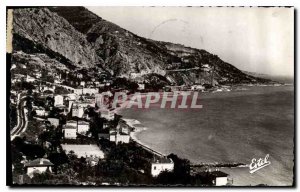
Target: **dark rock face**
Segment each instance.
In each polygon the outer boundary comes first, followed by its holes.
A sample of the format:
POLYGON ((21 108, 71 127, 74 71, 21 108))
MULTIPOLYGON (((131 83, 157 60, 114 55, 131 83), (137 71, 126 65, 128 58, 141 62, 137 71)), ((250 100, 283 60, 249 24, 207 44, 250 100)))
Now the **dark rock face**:
POLYGON ((13 33, 18 34, 22 38, 26 39, 32 42, 39 45, 44 48, 60 54, 61 55, 72 62, 76 66, 81 66, 86 67, 93 66, 94 63, 99 61, 98 57, 94 50, 83 34, 79 32, 63 18, 52 12, 46 8, 30 8, 28 9, 18 9, 14 10, 13 25, 13 33))
POLYGON ((173 43, 155 41, 138 36, 118 26, 99 17, 83 7, 51 7, 47 8, 34 8, 18 9, 14 10, 14 32, 16 39, 13 46, 15 51, 22 51, 29 54, 44 53, 61 63, 79 68, 93 69, 98 67, 101 71, 105 70, 114 76, 119 76, 134 79, 141 79, 146 81, 150 74, 154 74, 158 76, 163 76, 167 83, 171 83, 179 85, 183 84, 204 83, 227 84, 250 83, 264 83, 269 81, 267 80, 251 76, 244 73, 235 67, 221 60, 215 55, 211 54, 204 50, 196 49, 173 43), (27 47, 21 46, 26 42, 27 47))

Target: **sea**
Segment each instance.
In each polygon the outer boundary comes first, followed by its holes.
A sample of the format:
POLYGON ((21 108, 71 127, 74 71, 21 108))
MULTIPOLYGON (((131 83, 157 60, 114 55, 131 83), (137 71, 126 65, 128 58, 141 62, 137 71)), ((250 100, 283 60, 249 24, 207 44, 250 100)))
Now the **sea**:
POLYGON ((249 165, 253 158, 258 159, 269 155, 269 160, 271 164, 251 174, 249 167, 237 168, 224 168, 220 170, 229 174, 229 178, 233 180, 233 185, 240 186, 258 185, 262 184, 272 186, 289 186, 293 184, 294 178, 294 127, 294 85, 286 85, 284 86, 246 86, 240 87, 228 92, 203 93, 199 93, 197 103, 202 105, 202 109, 162 109, 158 106, 147 109, 139 109, 135 108, 123 109, 119 112, 124 118, 136 119, 146 128, 141 131, 137 132, 133 135, 138 141, 164 154, 176 153, 179 157, 189 159, 192 164, 207 163, 243 163, 249 165))

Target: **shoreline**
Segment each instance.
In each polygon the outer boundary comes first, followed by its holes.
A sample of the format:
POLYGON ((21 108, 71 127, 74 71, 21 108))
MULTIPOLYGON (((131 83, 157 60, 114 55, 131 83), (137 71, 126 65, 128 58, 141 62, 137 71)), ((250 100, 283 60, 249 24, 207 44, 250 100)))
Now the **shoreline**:
MULTIPOLYGON (((116 109, 116 113, 119 115, 121 115, 123 120, 125 120, 127 125, 133 128, 134 128, 134 130, 130 135, 131 139, 137 143, 150 149, 158 152, 165 155, 166 156, 165 154, 152 148, 152 147, 145 143, 140 139, 139 139, 137 135, 140 133, 149 129, 149 127, 144 126, 141 121, 134 118, 126 117, 122 114, 123 110, 127 108, 119 107, 117 107, 116 109), (139 126, 135 126, 137 125, 141 125, 141 127, 139 126)), ((232 93, 243 91, 247 91, 251 89, 245 88, 248 87, 263 87, 268 86, 273 87, 277 87, 279 86, 269 85, 243 85, 239 88, 241 89, 234 89, 229 92, 233 92, 232 93)), ((223 164, 222 162, 215 162, 211 163, 205 162, 199 162, 201 163, 194 162, 189 159, 193 165, 206 164, 210 164, 212 165, 216 163, 219 164, 223 164)), ((224 164, 240 164, 242 165, 241 167, 245 166, 245 164, 240 162, 234 162, 228 163, 228 162, 224 164)), ((280 85, 280 87, 291 87, 295 86, 293 84, 289 85, 290 84, 283 84, 285 85, 280 85)), ((210 94, 214 95, 214 93, 212 92, 208 92, 208 94, 210 94)), ((144 97, 146 93, 144 93, 143 92, 142 97, 144 97)), ((228 92, 226 91, 219 91, 222 92, 228 92)), ((195 92, 200 92, 198 91, 192 91, 195 92)), ((134 103, 133 105, 138 105, 134 103)))
POLYGON ((143 147, 149 148, 146 150, 149 150, 157 154, 160 154, 164 156, 168 156, 160 151, 154 149, 148 145, 143 142, 141 141, 143 140, 138 139, 137 134, 138 134, 148 129, 148 127, 142 126, 142 124, 139 120, 135 119, 133 119, 123 118, 127 125, 134 129, 134 131, 130 133, 130 135, 131 139, 139 145, 143 147), (128 122, 131 121, 133 122, 128 122), (134 122, 136 123, 131 123, 134 122), (136 126, 139 125, 141 126, 136 126))

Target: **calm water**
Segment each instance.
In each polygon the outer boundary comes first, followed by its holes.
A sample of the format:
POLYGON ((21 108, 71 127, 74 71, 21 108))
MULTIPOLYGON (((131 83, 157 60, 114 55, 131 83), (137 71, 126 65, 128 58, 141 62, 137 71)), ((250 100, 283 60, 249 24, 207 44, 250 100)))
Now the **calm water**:
POLYGON ((203 109, 185 110, 163 109, 155 108, 141 111, 137 109, 124 109, 121 113, 124 117, 137 119, 143 123, 148 129, 144 131, 137 133, 136 136, 140 141, 156 150, 166 154, 174 153, 195 163, 206 162, 239 162, 249 164, 252 158, 259 158, 264 157, 269 154, 270 165, 252 174, 249 173, 249 168, 224 169, 225 172, 230 173, 230 177, 234 179, 234 185, 255 185, 259 184, 278 185, 291 185, 293 181, 293 161, 294 157, 293 153, 294 143, 294 90, 292 86, 282 86, 280 87, 247 87, 248 90, 227 92, 207 93, 203 93, 199 95, 199 103, 203 104, 203 109))

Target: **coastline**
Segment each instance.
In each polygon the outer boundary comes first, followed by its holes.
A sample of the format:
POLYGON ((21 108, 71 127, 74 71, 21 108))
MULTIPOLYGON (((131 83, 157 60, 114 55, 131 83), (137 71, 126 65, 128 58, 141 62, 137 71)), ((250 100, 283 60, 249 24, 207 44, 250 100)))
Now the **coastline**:
POLYGON ((160 154, 164 156, 168 156, 160 151, 155 150, 148 145, 142 142, 142 140, 138 139, 138 134, 148 129, 147 127, 143 126, 141 122, 139 120, 135 119, 133 119, 123 118, 124 121, 126 121, 126 124, 134 129, 134 131, 130 133, 130 135, 131 139, 139 145, 143 147, 147 148, 147 150, 154 152, 156 154, 160 154))
MULTIPOLYGON (((158 150, 152 148, 152 147, 145 143, 140 139, 139 138, 139 134, 140 134, 144 131, 145 131, 152 128, 150 127, 145 127, 141 121, 135 118, 129 117, 124 117, 123 110, 127 108, 120 107, 116 108, 116 113, 122 116, 122 120, 123 118, 130 127, 134 128, 134 132, 131 132, 130 136, 133 141, 137 142, 137 143, 146 147, 154 151, 158 150), (131 123, 134 121, 136 123, 131 123), (126 120, 130 120, 128 121, 126 121, 126 120)), ((225 97, 229 97, 228 92, 232 94, 236 94, 238 95, 240 93, 249 92, 249 95, 252 95, 251 91, 253 91, 253 87, 258 87, 256 88, 262 89, 265 87, 271 87, 269 88, 276 87, 294 87, 294 85, 292 84, 286 84, 278 86, 270 85, 239 85, 230 91, 221 91, 218 93, 222 93, 228 95, 225 97)), ((209 95, 213 95, 214 98, 218 98, 220 94, 216 94, 213 92, 208 93, 206 92, 198 92, 206 95, 201 95, 205 98, 209 95)), ((189 160, 194 164, 199 164, 190 159, 189 160)), ((200 163, 201 164, 205 164, 208 163, 204 161, 200 163)), ((145 97, 145 93, 140 96, 145 97)), ((158 152, 162 154, 165 154, 160 151, 158 151, 158 152)), ((134 103, 133 106, 137 105, 137 103, 134 103)))
MULTIPOLYGON (((243 143, 248 150, 246 152, 240 151, 241 155, 233 158, 230 154, 234 153, 230 149, 231 145, 226 145, 232 143, 232 139, 238 140, 239 132, 234 131, 229 134, 222 134, 225 133, 220 127, 218 134, 213 134, 220 126, 212 127, 205 128, 194 129, 203 136, 204 141, 201 149, 201 153, 195 149, 191 150, 187 147, 180 148, 185 145, 178 145, 167 140, 171 137, 165 137, 168 142, 163 143, 168 149, 168 153, 172 152, 197 164, 205 163, 210 164, 209 162, 219 163, 223 162, 241 162, 247 164, 255 157, 260 157, 269 152, 272 158, 272 167, 267 168, 253 175, 249 174, 248 167, 224 168, 221 169, 229 173, 234 180, 234 185, 256 185, 260 184, 275 185, 274 181, 280 182, 280 185, 289 185, 292 179, 286 175, 291 171, 289 167, 285 169, 282 165, 279 155, 283 155, 287 153, 278 152, 278 149, 269 138, 262 135, 260 138, 264 138, 260 143, 253 145, 256 140, 256 135, 248 137, 250 144, 243 143), (218 146, 223 146, 222 150, 217 151, 219 155, 214 155, 210 153, 211 143, 217 142, 218 146), (205 160, 199 162, 195 162, 195 158, 200 158, 205 160), (260 145, 273 146, 272 148, 264 148, 260 145), (187 156, 181 156, 183 151, 187 156), (193 154, 202 154, 199 157, 193 154), (229 156, 220 156, 224 154, 229 156), (220 137, 225 138, 220 140, 220 137), (175 150, 177 148, 180 150, 175 150)), ((246 105, 241 112, 246 116, 241 116, 246 118, 252 110, 249 104, 258 107, 257 103, 265 103, 269 108, 261 107, 261 111, 257 111, 264 116, 254 119, 252 123, 268 123, 261 127, 268 131, 269 124, 273 125, 272 121, 265 121, 272 119, 283 112, 277 113, 276 107, 270 104, 275 102, 289 109, 286 104, 287 101, 282 96, 288 96, 290 103, 294 103, 291 96, 285 94, 293 91, 293 86, 274 86, 266 87, 260 86, 250 87, 246 90, 232 90, 231 93, 226 92, 210 93, 203 93, 201 99, 207 107, 205 113, 201 114, 203 118, 214 115, 216 110, 220 109, 220 106, 226 107, 231 106, 235 107, 236 99, 246 105), (265 115, 266 111, 274 112, 273 116, 265 115), (216 102, 222 103, 223 105, 215 105, 216 102), (224 105, 225 100, 227 105, 224 105)), ((139 112, 128 113, 127 110, 120 110, 120 114, 125 118, 138 119, 142 125, 145 118, 147 128, 144 129, 139 126, 132 134, 132 139, 136 142, 151 148, 153 139, 158 138, 159 142, 164 137, 162 133, 162 127, 167 129, 166 125, 173 127, 167 131, 172 135, 172 140, 182 141, 182 136, 180 133, 185 130, 180 129, 180 124, 173 122, 178 120, 182 117, 173 112, 174 121, 162 111, 156 111, 148 114, 148 119, 143 116, 140 117, 139 112), (152 132, 147 137, 151 139, 145 140, 149 145, 145 145, 142 139, 147 139, 142 131, 152 132), (161 120, 166 115, 166 120, 161 120), (174 135, 172 130, 177 130, 174 135)), ((225 130, 228 132, 235 127, 239 127, 239 130, 243 129, 248 130, 247 127, 251 126, 251 123, 244 123, 242 127, 239 122, 225 130)), ((188 116, 192 120, 191 128, 197 128, 196 122, 199 117, 193 113, 188 116)), ((222 115, 230 117, 233 111, 224 110, 222 115)), ((198 137, 194 134, 190 134, 189 138, 194 138, 195 143, 199 143, 198 137)), ((281 126, 272 128, 273 132, 279 130, 281 126)), ((227 117, 226 122, 234 123, 239 121, 230 121, 227 117)), ((155 143, 156 149, 161 150, 164 148, 157 147, 158 143, 155 143)), ((251 117, 257 117, 257 113, 253 113, 251 117)), ((291 126, 283 124, 286 128, 291 128, 291 126)), ((288 157, 285 163, 289 163, 290 159, 288 157)), ((288 135, 290 132, 286 129, 285 133, 288 135)), ((203 126, 208 124, 206 120, 203 126)), ((281 121, 285 122, 283 118, 281 121)))

